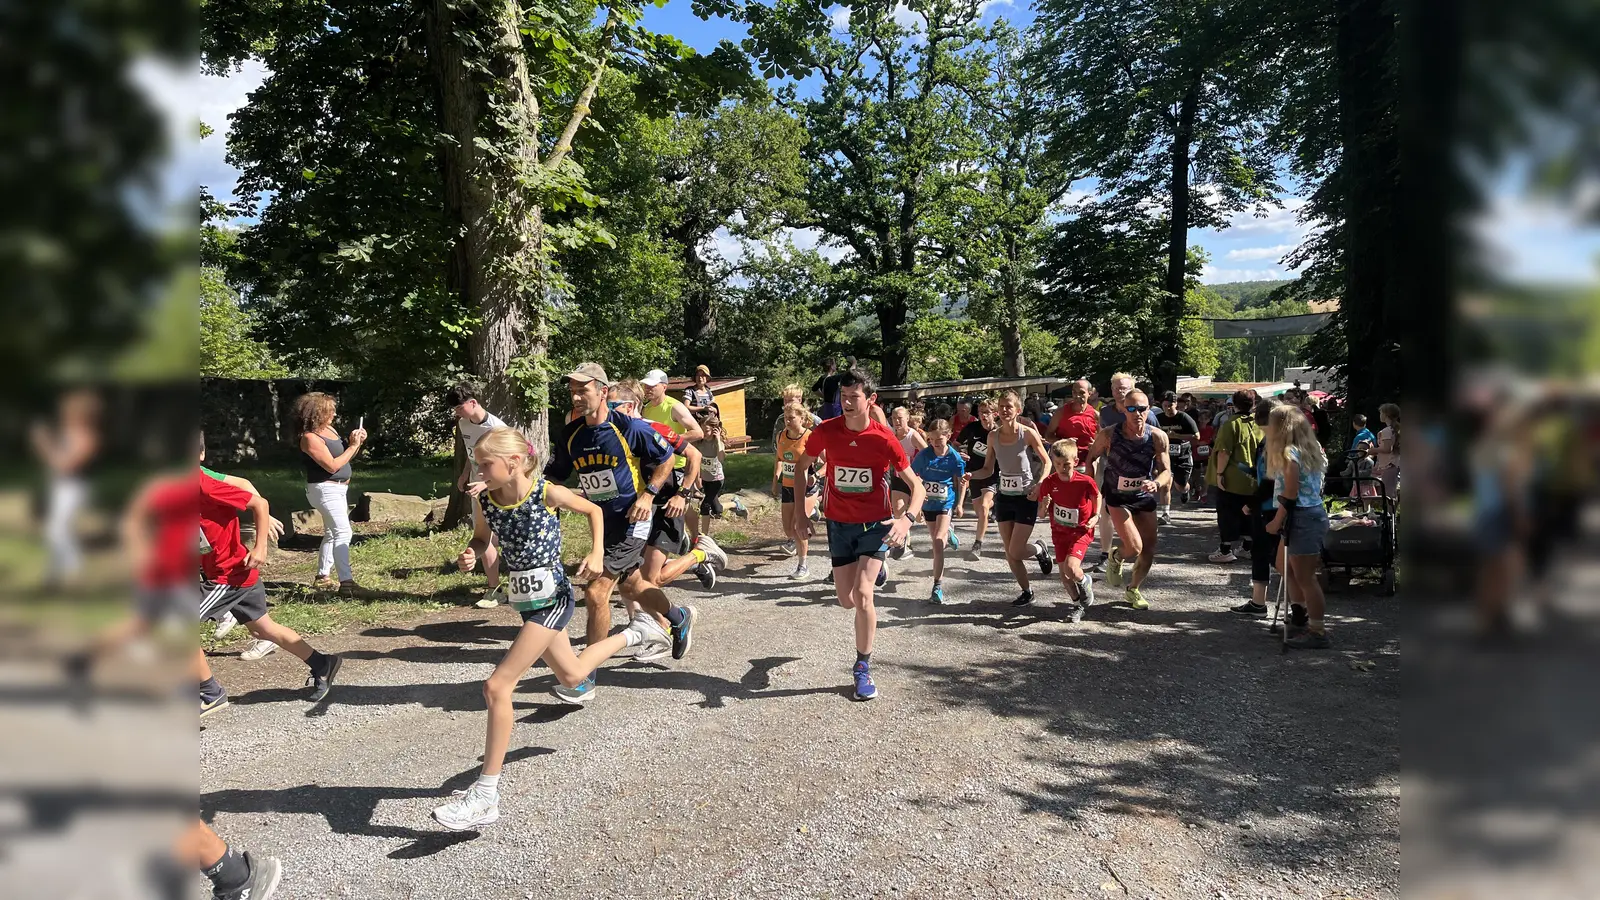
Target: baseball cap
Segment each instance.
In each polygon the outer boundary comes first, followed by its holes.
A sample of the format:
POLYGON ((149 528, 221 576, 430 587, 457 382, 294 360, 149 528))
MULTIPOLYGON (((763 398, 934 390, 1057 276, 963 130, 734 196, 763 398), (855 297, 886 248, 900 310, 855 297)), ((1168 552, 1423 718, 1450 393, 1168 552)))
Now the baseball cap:
POLYGON ((1162 394, 1162 402, 1174 402, 1178 400, 1178 396, 1175 391, 1169 390, 1162 394))
POLYGON ((602 385, 610 385, 610 381, 603 367, 597 363, 587 362, 579 365, 566 376, 568 380, 587 382, 596 382, 602 385))
POLYGON ((667 383, 669 379, 667 375, 663 370, 657 369, 652 369, 641 380, 641 384, 651 387, 667 383))

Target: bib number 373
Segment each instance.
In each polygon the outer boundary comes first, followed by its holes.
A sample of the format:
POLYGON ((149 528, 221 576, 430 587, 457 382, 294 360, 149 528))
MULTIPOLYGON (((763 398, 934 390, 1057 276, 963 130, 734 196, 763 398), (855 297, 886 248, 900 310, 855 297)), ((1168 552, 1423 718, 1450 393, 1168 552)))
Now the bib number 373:
POLYGON ((535 569, 510 572, 508 585, 510 606, 519 611, 526 611, 545 608, 552 605, 557 591, 557 583, 553 568, 537 568, 535 569))
POLYGON ((1011 495, 1020 495, 1025 493, 1027 489, 1025 477, 1021 474, 1013 475, 1002 474, 1000 481, 1000 493, 1011 495))
POLYGON ((833 468, 835 489, 842 493, 867 493, 871 491, 874 483, 872 470, 864 467, 851 467, 837 466, 833 468))
POLYGON ((579 490, 591 501, 600 502, 615 499, 619 496, 619 492, 614 473, 611 469, 578 474, 579 490))

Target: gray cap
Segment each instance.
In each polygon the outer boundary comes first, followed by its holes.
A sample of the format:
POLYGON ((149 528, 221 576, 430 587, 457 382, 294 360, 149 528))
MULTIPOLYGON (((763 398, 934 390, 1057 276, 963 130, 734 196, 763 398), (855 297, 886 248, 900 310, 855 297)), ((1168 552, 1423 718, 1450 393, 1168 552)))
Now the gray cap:
POLYGON ((603 386, 609 386, 611 382, 602 366, 597 363, 587 362, 579 365, 566 376, 568 380, 587 382, 593 381, 603 386))

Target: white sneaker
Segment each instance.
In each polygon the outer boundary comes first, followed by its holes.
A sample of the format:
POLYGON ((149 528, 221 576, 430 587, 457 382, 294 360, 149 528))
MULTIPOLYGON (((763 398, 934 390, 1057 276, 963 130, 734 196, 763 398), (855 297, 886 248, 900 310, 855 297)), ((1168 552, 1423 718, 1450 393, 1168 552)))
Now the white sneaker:
POLYGON ((263 639, 257 639, 246 650, 241 653, 241 659, 245 661, 254 661, 259 660, 279 649, 278 645, 271 641, 263 639))
POLYGON ((792 541, 788 541, 783 544, 780 547, 781 552, 787 556, 793 556, 797 554, 798 550, 796 543, 792 541))
POLYGON ((1212 553, 1208 556, 1208 560, 1213 563, 1223 564, 1237 562, 1237 556, 1232 552, 1222 553, 1220 550, 1212 553))
POLYGON ((634 632, 639 636, 638 649, 633 658, 637 661, 646 662, 660 659, 670 654, 671 646, 669 635, 660 626, 651 615, 642 612, 634 616, 626 630, 634 632))
POLYGON ((800 561, 795 570, 790 576, 791 580, 804 580, 808 578, 810 574, 808 566, 805 561, 800 561))
POLYGON ((477 609, 494 609, 499 605, 508 601, 508 593, 506 583, 503 581, 494 588, 487 591, 482 599, 476 602, 477 609))
POLYGON ((710 535, 702 534, 695 546, 706 554, 708 563, 720 570, 725 570, 729 562, 727 554, 715 541, 710 535))
POLYGON ((433 818, 440 824, 452 830, 461 831, 495 823, 499 820, 498 799, 497 792, 491 793, 475 783, 466 790, 454 792, 450 803, 433 810, 433 818))
POLYGON ((213 635, 215 639, 221 639, 238 625, 237 619, 230 610, 217 620, 215 629, 213 635))

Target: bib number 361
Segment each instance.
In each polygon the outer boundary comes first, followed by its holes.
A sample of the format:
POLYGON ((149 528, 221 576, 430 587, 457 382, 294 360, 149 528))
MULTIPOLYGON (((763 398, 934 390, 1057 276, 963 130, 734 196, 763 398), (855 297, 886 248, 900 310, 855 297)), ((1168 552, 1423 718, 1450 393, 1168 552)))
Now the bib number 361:
POLYGON ((1070 528, 1077 527, 1080 521, 1080 510, 1075 507, 1067 507, 1055 504, 1052 509, 1053 520, 1058 526, 1070 528))
POLYGON ((510 605, 519 612, 544 608, 552 605, 556 594, 557 584, 553 568, 537 568, 535 569, 510 572, 508 585, 510 605))
POLYGON ((851 467, 835 466, 834 471, 834 487, 842 493, 869 493, 873 487, 873 475, 871 469, 862 467, 851 467))

